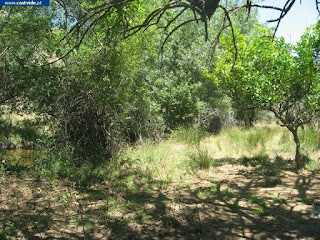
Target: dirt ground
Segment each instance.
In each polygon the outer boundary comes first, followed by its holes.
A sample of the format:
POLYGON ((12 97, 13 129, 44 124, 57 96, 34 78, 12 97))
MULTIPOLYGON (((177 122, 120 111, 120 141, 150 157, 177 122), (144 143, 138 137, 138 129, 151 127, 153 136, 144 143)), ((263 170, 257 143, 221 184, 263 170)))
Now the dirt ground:
POLYGON ((128 170, 112 183, 108 182, 89 188, 79 188, 74 184, 63 180, 49 181, 42 179, 29 179, 25 177, 3 176, 1 180, 0 199, 0 239, 320 239, 320 171, 295 171, 291 165, 274 165, 270 168, 266 167, 238 165, 231 164, 229 159, 220 159, 220 165, 209 170, 197 172, 180 181, 167 183, 154 181, 142 182, 136 175, 128 186, 128 170))

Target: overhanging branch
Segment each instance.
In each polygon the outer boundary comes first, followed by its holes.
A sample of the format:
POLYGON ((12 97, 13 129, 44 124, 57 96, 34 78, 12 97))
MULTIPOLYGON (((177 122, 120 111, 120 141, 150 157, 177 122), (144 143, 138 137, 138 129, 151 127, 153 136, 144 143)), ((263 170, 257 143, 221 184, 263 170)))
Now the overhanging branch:
MULTIPOLYGON (((113 34, 122 34, 123 38, 127 38, 137 33, 142 30, 145 30, 152 26, 159 25, 162 21, 166 24, 157 28, 169 29, 169 27, 173 27, 165 39, 161 47, 162 50, 163 47, 173 33, 181 27, 189 23, 202 21, 204 24, 206 41, 209 37, 208 28, 208 23, 212 15, 216 14, 218 8, 222 10, 229 24, 221 29, 225 30, 225 29, 230 26, 236 53, 237 56, 237 50, 231 15, 239 9, 247 8, 249 15, 252 8, 268 9, 280 12, 279 18, 270 20, 267 22, 276 22, 277 24, 274 34, 276 33, 282 20, 291 9, 296 0, 286 0, 282 8, 277 6, 256 4, 252 0, 248 0, 243 4, 239 6, 229 6, 219 1, 221 0, 169 0, 167 3, 149 13, 141 24, 130 26, 130 17, 123 15, 124 20, 127 24, 122 30, 116 26, 109 28, 108 32, 110 35, 112 30, 117 31, 113 34), (184 12, 189 11, 193 12, 193 17, 182 22, 180 20, 184 12), (175 9, 179 12, 169 19, 165 19, 165 13, 175 9), (175 22, 177 26, 173 26, 175 22)), ((60 41, 66 41, 66 45, 70 43, 70 39, 75 38, 76 33, 80 32, 80 29, 85 29, 81 34, 78 41, 58 59, 54 62, 58 61, 67 56, 75 49, 81 45, 88 32, 87 28, 91 30, 100 22, 107 18, 112 13, 117 12, 120 14, 122 8, 138 0, 111 0, 97 6, 85 9, 85 13, 70 30, 66 32, 66 34, 60 41)), ((320 0, 315 0, 317 10, 320 15, 320 0)), ((121 21, 117 21, 116 24, 121 24, 121 21)), ((219 30, 218 35, 221 34, 219 30)))

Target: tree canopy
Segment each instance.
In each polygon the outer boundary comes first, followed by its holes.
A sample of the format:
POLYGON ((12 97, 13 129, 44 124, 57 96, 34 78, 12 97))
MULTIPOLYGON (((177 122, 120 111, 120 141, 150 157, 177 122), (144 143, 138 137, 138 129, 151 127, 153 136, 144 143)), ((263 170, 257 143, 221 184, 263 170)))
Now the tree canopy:
POLYGON ((304 35, 296 46, 285 43, 283 38, 271 41, 272 35, 270 30, 258 28, 257 33, 252 39, 248 39, 243 35, 239 35, 237 38, 239 49, 239 59, 235 62, 233 62, 234 51, 228 37, 223 38, 222 45, 225 46, 225 51, 218 60, 216 64, 214 79, 218 85, 222 86, 243 109, 246 110, 257 108, 273 112, 281 125, 289 129, 292 133, 297 146, 296 155, 296 163, 298 168, 302 167, 300 152, 300 145, 297 132, 299 127, 311 122, 313 118, 319 110, 320 104, 319 94, 320 88, 318 65, 316 61, 318 57, 317 47, 318 38, 316 37, 319 30, 319 24, 304 35))

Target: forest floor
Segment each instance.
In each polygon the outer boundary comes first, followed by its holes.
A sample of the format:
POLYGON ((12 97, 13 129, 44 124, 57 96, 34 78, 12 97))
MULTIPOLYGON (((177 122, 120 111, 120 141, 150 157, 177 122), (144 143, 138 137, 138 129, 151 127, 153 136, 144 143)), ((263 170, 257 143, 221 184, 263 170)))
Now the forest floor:
POLYGON ((285 129, 272 125, 261 125, 249 130, 234 128, 224 130, 218 135, 204 136, 192 130, 182 131, 161 142, 149 142, 130 147, 122 153, 114 169, 103 168, 101 172, 106 175, 105 179, 96 182, 91 178, 95 173, 84 167, 77 176, 86 175, 90 184, 82 184, 84 179, 53 177, 34 176, 27 173, 14 174, 9 171, 0 171, 0 239, 206 239, 320 239, 320 192, 319 133, 306 130, 301 134, 303 150, 308 157, 304 157, 308 166, 300 171, 295 170, 293 159, 294 153, 294 146, 292 138, 285 129))
POLYGON ((116 180, 117 184, 104 183, 88 188, 82 189, 67 181, 59 180, 52 182, 42 179, 29 179, 25 177, 3 176, 1 180, 0 199, 0 238, 5 239, 320 239, 320 171, 303 171, 298 173, 288 163, 279 174, 277 168, 264 168, 230 164, 226 159, 221 165, 209 170, 200 170, 195 175, 187 177, 182 181, 176 181, 168 183, 153 181, 145 182, 136 177, 132 181, 133 187, 124 186, 127 182, 127 175, 136 169, 126 169, 126 174, 116 180))

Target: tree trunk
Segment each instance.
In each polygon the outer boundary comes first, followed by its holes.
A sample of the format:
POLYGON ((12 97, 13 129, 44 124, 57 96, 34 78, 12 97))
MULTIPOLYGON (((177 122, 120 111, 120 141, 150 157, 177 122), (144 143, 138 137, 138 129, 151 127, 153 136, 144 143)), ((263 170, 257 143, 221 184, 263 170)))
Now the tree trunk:
POLYGON ((292 133, 294 137, 294 139, 296 146, 296 150, 295 159, 296 167, 297 169, 301 169, 303 167, 302 156, 300 150, 300 141, 298 135, 298 130, 297 128, 295 129, 290 129, 290 130, 292 133))
POLYGON ((248 110, 244 112, 244 118, 245 126, 246 128, 250 128, 253 127, 255 119, 256 114, 255 110, 248 110))

